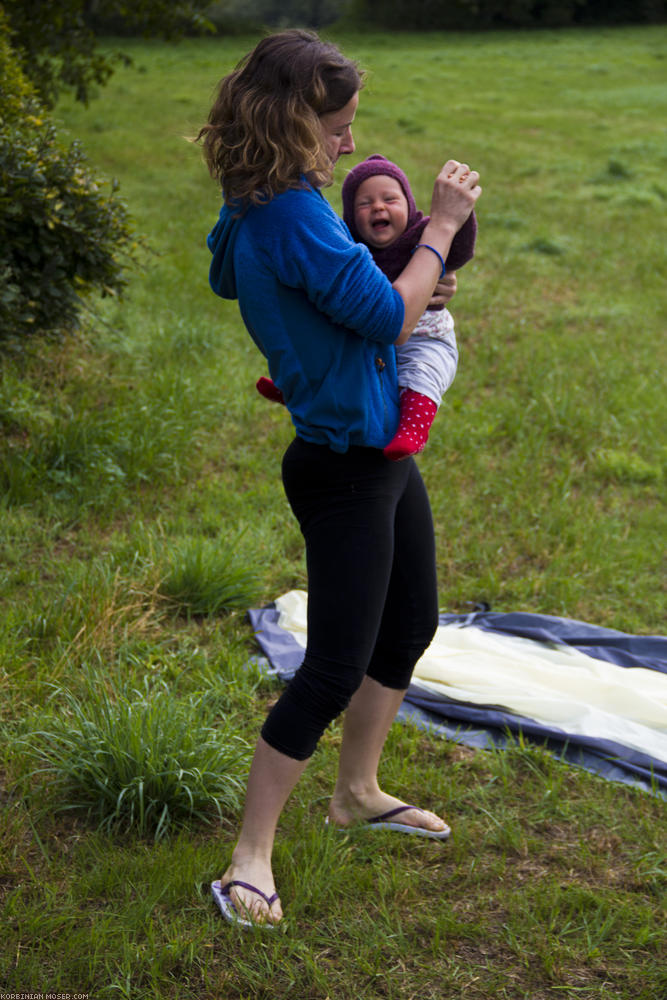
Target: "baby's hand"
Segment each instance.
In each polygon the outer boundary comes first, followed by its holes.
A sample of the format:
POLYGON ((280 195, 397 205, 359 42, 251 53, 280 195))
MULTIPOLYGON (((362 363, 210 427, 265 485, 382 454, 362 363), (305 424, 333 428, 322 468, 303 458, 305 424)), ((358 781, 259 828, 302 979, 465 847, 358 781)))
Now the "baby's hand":
POLYGON ((453 297, 457 289, 457 278, 455 272, 445 274, 441 280, 436 284, 433 295, 428 306, 436 306, 440 307, 445 306, 453 297))

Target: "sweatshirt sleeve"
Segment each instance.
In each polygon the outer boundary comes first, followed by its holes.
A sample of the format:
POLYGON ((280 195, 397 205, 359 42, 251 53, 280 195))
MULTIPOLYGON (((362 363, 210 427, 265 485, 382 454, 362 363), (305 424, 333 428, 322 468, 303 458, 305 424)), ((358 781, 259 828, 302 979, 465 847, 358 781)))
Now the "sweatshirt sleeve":
POLYGON ((347 228, 320 193, 311 189, 289 192, 290 197, 277 198, 265 208, 270 208, 262 234, 263 255, 280 282, 289 287, 301 289, 316 308, 337 324, 347 328, 366 338, 390 344, 399 336, 404 321, 404 306, 402 298, 375 264, 367 247, 353 241, 347 228))

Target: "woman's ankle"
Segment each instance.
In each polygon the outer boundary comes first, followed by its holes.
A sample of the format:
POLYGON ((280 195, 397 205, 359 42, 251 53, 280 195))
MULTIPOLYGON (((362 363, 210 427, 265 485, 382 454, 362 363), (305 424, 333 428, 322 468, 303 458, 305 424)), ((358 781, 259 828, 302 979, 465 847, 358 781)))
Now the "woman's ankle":
POLYGON ((329 807, 329 816, 334 820, 342 824, 365 818, 369 815, 374 813, 377 803, 382 799, 384 794, 376 781, 365 782, 354 781, 349 783, 339 783, 334 790, 329 807))
POLYGON ((230 868, 249 867, 263 867, 271 869, 272 865, 272 854, 265 849, 250 845, 245 845, 239 842, 233 850, 230 863, 230 868))

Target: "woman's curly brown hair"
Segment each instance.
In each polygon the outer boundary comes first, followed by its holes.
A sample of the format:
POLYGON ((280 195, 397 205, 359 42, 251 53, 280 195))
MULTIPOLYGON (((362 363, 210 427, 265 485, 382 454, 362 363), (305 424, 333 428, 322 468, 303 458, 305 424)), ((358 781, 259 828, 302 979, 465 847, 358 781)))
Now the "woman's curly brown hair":
POLYGON ((221 182, 225 202, 262 204, 276 194, 299 185, 303 174, 318 188, 332 182, 332 165, 324 146, 319 116, 342 109, 363 85, 362 73, 354 62, 346 58, 335 45, 323 41, 313 32, 296 29, 276 33, 265 38, 220 83, 217 97, 205 124, 198 134, 211 175, 221 182))

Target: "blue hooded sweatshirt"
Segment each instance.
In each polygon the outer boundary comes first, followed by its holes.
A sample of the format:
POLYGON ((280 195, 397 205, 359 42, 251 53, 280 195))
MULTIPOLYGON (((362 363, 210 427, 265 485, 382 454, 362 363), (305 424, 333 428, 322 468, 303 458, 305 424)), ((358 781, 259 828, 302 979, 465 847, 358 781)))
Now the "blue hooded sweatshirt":
POLYGON ((399 413, 394 342, 400 334, 404 317, 403 301, 375 264, 367 248, 354 242, 345 224, 337 216, 321 193, 304 181, 302 188, 285 191, 261 206, 249 205, 240 215, 225 204, 207 242, 213 255, 209 280, 214 292, 227 299, 237 298, 247 330, 267 360, 271 377, 283 394, 298 436, 310 442, 325 444, 337 452, 345 452, 352 445, 383 448, 395 434, 399 413))

